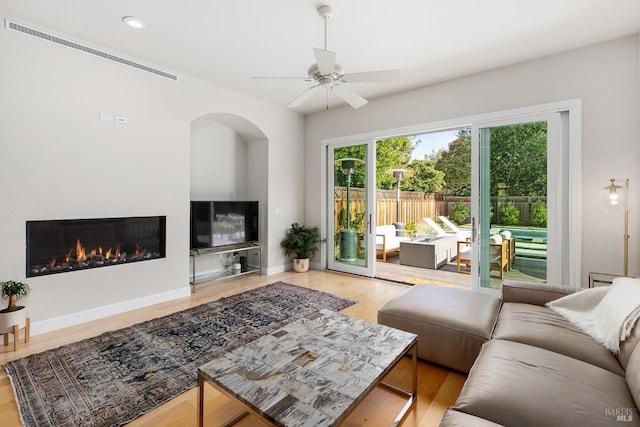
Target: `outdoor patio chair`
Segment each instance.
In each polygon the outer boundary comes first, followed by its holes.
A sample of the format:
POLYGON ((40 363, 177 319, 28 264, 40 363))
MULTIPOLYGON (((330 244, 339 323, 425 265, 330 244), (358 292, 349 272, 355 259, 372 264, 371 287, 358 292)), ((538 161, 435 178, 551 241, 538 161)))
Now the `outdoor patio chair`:
POLYGON ((499 233, 502 237, 502 238, 508 242, 508 270, 511 270, 514 263, 515 263, 516 249, 516 238, 512 234, 510 230, 503 230, 499 233))
POLYGON ((452 222, 445 216, 438 216, 439 220, 453 233, 459 233, 461 230, 452 222))
MULTIPOLYGON (((509 255, 508 251, 509 243, 507 240, 503 240, 499 234, 491 235, 489 253, 490 265, 490 270, 498 271, 500 279, 504 279, 504 272, 507 271, 509 260, 509 255)), ((466 240, 457 242, 457 272, 469 274, 471 271, 461 269, 462 265, 466 265, 467 269, 470 268, 471 262, 471 242, 468 237, 466 240)))
POLYGON ((490 246, 489 250, 490 262, 490 270, 495 270, 499 271, 500 279, 504 279, 504 272, 508 270, 510 261, 509 254, 509 240, 504 240, 500 234, 495 234, 490 237, 490 246))
POLYGON ((429 227, 435 232, 436 232, 436 237, 443 237, 447 236, 447 235, 446 231, 437 224, 433 219, 429 218, 423 218, 423 221, 426 222, 429 227))
POLYGON ((465 273, 469 275, 470 271, 461 271, 461 265, 464 264, 466 265, 467 269, 469 269, 471 265, 471 242, 470 238, 465 239, 465 240, 457 242, 457 257, 456 261, 458 273, 465 273))
POLYGON ((439 220, 450 230, 451 234, 455 234, 459 240, 465 239, 471 237, 471 230, 463 230, 461 229, 447 218, 448 217, 442 216, 438 216, 439 220))

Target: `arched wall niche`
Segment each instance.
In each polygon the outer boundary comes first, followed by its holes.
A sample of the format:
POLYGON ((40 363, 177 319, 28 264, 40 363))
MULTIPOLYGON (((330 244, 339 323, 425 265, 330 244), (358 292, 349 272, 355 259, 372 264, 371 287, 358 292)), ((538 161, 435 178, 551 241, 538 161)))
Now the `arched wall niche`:
POLYGON ((267 241, 268 161, 268 138, 255 124, 244 118, 230 113, 212 113, 196 118, 191 122, 190 145, 190 200, 258 200, 260 208, 260 241, 263 246, 262 266, 268 265, 267 241))

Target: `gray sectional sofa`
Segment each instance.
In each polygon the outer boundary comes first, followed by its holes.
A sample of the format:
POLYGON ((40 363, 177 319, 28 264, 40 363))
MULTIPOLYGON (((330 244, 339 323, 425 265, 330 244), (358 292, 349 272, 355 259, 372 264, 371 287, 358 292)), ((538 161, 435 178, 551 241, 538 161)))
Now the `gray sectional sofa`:
MULTIPOLYGON (((477 355, 461 393, 453 407, 447 410, 441 422, 440 427, 475 426, 510 426, 514 427, 553 426, 640 426, 639 406, 640 402, 640 334, 637 327, 621 345, 619 353, 615 355, 589 336, 549 309, 543 304, 572 292, 566 288, 525 282, 505 281, 502 288, 502 296, 492 332, 477 355)), ((391 304, 393 321, 399 316, 391 304)), ((439 346, 433 341, 422 345, 439 346)), ((388 322, 388 314, 383 314, 383 321, 388 322)))

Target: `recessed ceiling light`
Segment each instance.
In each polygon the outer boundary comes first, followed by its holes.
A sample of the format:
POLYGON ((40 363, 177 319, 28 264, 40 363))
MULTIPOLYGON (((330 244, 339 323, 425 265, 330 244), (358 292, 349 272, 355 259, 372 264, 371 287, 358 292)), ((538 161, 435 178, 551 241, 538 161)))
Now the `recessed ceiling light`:
POLYGON ((126 16, 122 18, 122 21, 129 26, 136 29, 142 29, 146 28, 146 24, 142 19, 131 16, 126 16))

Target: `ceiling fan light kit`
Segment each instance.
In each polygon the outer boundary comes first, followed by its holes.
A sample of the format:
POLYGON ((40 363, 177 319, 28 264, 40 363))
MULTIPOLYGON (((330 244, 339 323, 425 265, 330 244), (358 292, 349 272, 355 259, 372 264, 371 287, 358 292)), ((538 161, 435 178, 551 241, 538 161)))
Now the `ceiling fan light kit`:
MULTIPOLYGON (((286 108, 297 108, 310 98, 320 89, 326 89, 327 99, 326 109, 329 110, 328 96, 329 90, 352 107, 358 109, 369 102, 345 84, 347 83, 374 82, 386 82, 397 78, 399 72, 395 70, 386 70, 345 74, 343 68, 336 61, 336 53, 327 49, 327 21, 332 15, 332 8, 326 4, 317 9, 318 14, 324 21, 324 49, 314 48, 313 51, 316 62, 308 68, 308 77, 293 78, 297 80, 302 80, 316 83, 304 91, 288 104, 286 108)), ((276 77, 275 79, 284 79, 276 77)))

